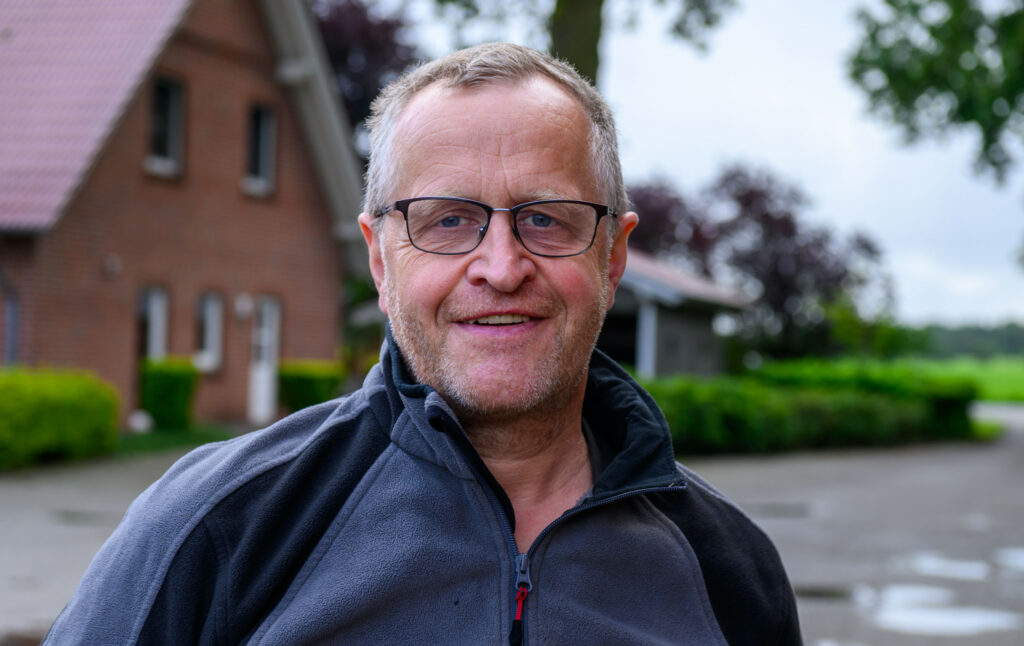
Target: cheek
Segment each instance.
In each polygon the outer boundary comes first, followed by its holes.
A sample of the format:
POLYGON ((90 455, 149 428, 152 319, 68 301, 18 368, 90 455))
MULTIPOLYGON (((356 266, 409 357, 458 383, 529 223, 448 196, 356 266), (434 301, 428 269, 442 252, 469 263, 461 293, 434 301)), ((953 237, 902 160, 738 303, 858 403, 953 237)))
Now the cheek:
MULTIPOLYGON (((451 288, 452 273, 437 265, 433 258, 417 250, 393 249, 385 257, 384 268, 385 272, 386 298, 393 306, 400 303, 402 311, 420 318, 431 319, 451 288)), ((394 315, 398 313, 393 311, 389 315, 394 315)), ((400 309, 392 306, 392 310, 400 309)))
POLYGON ((597 268, 590 264, 574 266, 571 270, 565 270, 558 272, 557 289, 567 306, 575 310, 577 315, 590 316, 593 310, 605 310, 608 291, 607 280, 602 280, 603 273, 597 268))

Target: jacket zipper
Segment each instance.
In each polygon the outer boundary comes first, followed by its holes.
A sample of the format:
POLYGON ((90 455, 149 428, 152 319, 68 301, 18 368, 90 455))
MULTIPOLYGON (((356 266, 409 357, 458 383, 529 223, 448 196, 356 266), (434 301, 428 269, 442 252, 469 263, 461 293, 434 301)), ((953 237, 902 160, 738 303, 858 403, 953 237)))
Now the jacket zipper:
POLYGON ((529 557, 527 553, 517 555, 516 562, 517 573, 515 585, 516 589, 516 610, 509 639, 510 646, 522 646, 524 639, 524 607, 527 595, 532 588, 529 571, 529 557))
MULTIPOLYGON (((542 538, 561 522, 578 514, 602 505, 622 500, 633 496, 647 494, 681 490, 686 487, 684 482, 682 485, 673 485, 657 487, 652 487, 625 492, 608 498, 575 507, 568 510, 542 530, 526 553, 518 554, 515 559, 517 571, 515 584, 516 594, 516 608, 509 637, 509 646, 523 646, 525 642, 525 602, 528 594, 533 588, 529 570, 530 560, 537 545, 541 542, 542 538)), ((511 532, 511 524, 506 520, 506 526, 511 532)), ((511 544, 515 545, 513 536, 511 544)))

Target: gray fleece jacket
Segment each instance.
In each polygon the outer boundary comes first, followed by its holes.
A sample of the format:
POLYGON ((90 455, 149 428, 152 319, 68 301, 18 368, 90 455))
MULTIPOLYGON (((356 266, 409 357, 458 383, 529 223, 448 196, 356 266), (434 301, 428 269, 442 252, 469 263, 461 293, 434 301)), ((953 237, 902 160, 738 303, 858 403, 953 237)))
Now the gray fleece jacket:
POLYGON ((794 597, 776 551, 764 534, 730 502, 675 461, 663 416, 649 395, 613 362, 597 351, 592 358, 584 410, 600 470, 591 493, 547 528, 523 554, 514 546, 511 504, 468 441, 451 410, 434 390, 413 381, 389 338, 375 367, 357 392, 294 414, 262 431, 197 449, 183 458, 134 502, 120 525, 94 559, 72 599, 51 630, 44 644, 492 644, 567 645, 571 644, 798 645, 800 640, 794 597))

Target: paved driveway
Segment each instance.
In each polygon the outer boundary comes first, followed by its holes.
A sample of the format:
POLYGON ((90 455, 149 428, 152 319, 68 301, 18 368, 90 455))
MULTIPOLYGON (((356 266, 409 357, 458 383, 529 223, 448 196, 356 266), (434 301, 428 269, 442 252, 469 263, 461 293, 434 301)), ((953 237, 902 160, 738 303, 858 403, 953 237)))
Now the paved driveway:
MULTIPOLYGON (((807 646, 1021 646, 1024 642, 1024 407, 984 405, 976 411, 978 416, 1003 420, 1015 430, 992 445, 943 445, 893 449, 788 454, 770 457, 699 459, 687 462, 743 506, 777 542, 796 588, 807 646)), ((31 643, 42 635, 69 598, 93 554, 115 526, 130 501, 182 454, 178 451, 140 458, 107 460, 0 475, 0 516, 5 520, 0 535, 0 646, 31 643)))
POLYGON ((1007 423, 1012 431, 993 445, 950 444, 892 449, 793 454, 765 458, 693 460, 690 464, 746 509, 773 538, 781 552, 797 592, 803 630, 807 646, 1024 646, 1024 406, 982 405, 974 415, 1007 423))

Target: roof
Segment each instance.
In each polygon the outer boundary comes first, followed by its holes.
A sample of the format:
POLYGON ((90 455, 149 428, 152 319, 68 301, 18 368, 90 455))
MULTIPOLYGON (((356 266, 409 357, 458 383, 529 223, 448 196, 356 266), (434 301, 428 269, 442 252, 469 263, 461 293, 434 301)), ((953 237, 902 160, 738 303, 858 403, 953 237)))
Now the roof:
MULTIPOLYGON (((63 0, 3 0, 0 4, 0 176, 0 231, 40 232, 50 229, 59 219, 127 107, 195 0, 91 0, 82 3, 63 0)), ((353 215, 359 211, 361 172, 310 14, 302 0, 262 0, 257 4, 264 16, 277 56, 277 75, 293 100, 321 188, 341 238, 358 238, 353 215)))
POLYGON ((739 292, 717 284, 708 279, 683 270, 670 263, 643 252, 630 248, 628 253, 627 264, 620 286, 668 307, 676 307, 687 301, 693 301, 726 309, 744 309, 750 302, 739 292))

